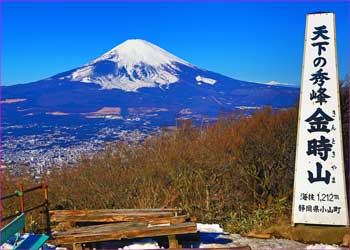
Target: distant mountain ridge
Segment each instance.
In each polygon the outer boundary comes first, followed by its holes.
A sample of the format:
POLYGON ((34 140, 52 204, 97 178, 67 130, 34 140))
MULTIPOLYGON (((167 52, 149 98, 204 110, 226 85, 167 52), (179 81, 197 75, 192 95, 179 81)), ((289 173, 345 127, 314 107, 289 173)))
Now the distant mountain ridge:
POLYGON ((229 112, 242 107, 260 107, 268 105, 277 108, 289 107, 298 101, 299 89, 284 86, 260 84, 233 79, 217 73, 202 69, 174 55, 151 43, 140 39, 133 39, 126 41, 92 61, 82 66, 33 83, 2 87, 2 99, 7 101, 2 105, 3 112, 11 117, 51 113, 52 114, 85 114, 97 111, 106 107, 113 107, 121 110, 120 115, 124 117, 128 116, 131 109, 151 110, 167 110, 170 116, 175 117, 184 110, 194 116, 216 116, 222 111, 229 112), (10 100, 23 100, 20 102, 14 102, 10 100))

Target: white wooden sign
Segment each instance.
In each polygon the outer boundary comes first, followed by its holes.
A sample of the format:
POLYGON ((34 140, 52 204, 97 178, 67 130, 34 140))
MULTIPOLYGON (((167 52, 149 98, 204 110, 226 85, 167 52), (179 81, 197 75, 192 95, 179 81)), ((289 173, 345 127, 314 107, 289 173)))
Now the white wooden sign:
POLYGON ((306 224, 348 225, 345 179, 343 157, 339 91, 336 50, 335 13, 317 13, 307 15, 305 36, 303 68, 300 98, 296 160, 295 170, 294 189, 292 222, 306 224))

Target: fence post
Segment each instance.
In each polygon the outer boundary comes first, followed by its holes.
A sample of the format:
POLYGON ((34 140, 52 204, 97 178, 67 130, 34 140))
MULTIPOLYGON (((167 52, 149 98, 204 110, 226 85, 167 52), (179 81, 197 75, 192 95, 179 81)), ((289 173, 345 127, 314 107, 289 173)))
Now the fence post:
MULTIPOLYGON (((24 213, 25 210, 24 205, 24 195, 23 197, 24 193, 23 184, 19 184, 18 189, 17 191, 16 189, 16 193, 19 198, 20 208, 20 212, 23 213, 24 213)), ((25 233, 25 226, 22 231, 22 233, 25 233)))
POLYGON ((43 191, 44 191, 45 206, 44 210, 45 208, 46 222, 46 229, 47 235, 51 237, 51 232, 50 219, 49 208, 48 191, 48 185, 46 184, 42 184, 43 191))
POLYGON ((18 189, 19 187, 17 194, 19 196, 20 208, 21 213, 24 213, 25 209, 24 208, 24 204, 23 189, 23 184, 19 184, 19 185, 18 189))

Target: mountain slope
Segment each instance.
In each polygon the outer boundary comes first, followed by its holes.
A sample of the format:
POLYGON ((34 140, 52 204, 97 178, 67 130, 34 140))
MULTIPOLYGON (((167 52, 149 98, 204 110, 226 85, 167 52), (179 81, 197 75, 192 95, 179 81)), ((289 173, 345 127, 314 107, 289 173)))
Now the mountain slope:
POLYGON ((37 82, 6 87, 2 87, 2 99, 7 101, 3 103, 3 112, 8 117, 33 115, 51 113, 60 113, 84 115, 108 107, 120 108, 123 118, 149 110, 162 110, 161 112, 168 112, 168 116, 173 118, 181 114, 191 114, 193 118, 199 115, 215 117, 221 112, 229 112, 235 109, 249 106, 254 108, 268 105, 278 108, 289 107, 298 101, 299 90, 295 88, 259 84, 236 80, 195 66, 144 40, 128 40, 94 60, 82 66, 37 82))

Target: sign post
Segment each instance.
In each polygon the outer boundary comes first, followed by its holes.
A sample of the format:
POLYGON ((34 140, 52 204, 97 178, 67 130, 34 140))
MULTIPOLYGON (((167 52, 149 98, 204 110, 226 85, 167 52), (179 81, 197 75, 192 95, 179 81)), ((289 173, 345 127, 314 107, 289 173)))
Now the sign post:
POLYGON ((316 13, 307 15, 304 48, 303 70, 301 86, 299 112, 296 158, 293 199, 292 224, 298 224, 348 225, 348 215, 343 155, 339 87, 337 68, 335 17, 335 13, 316 13))

